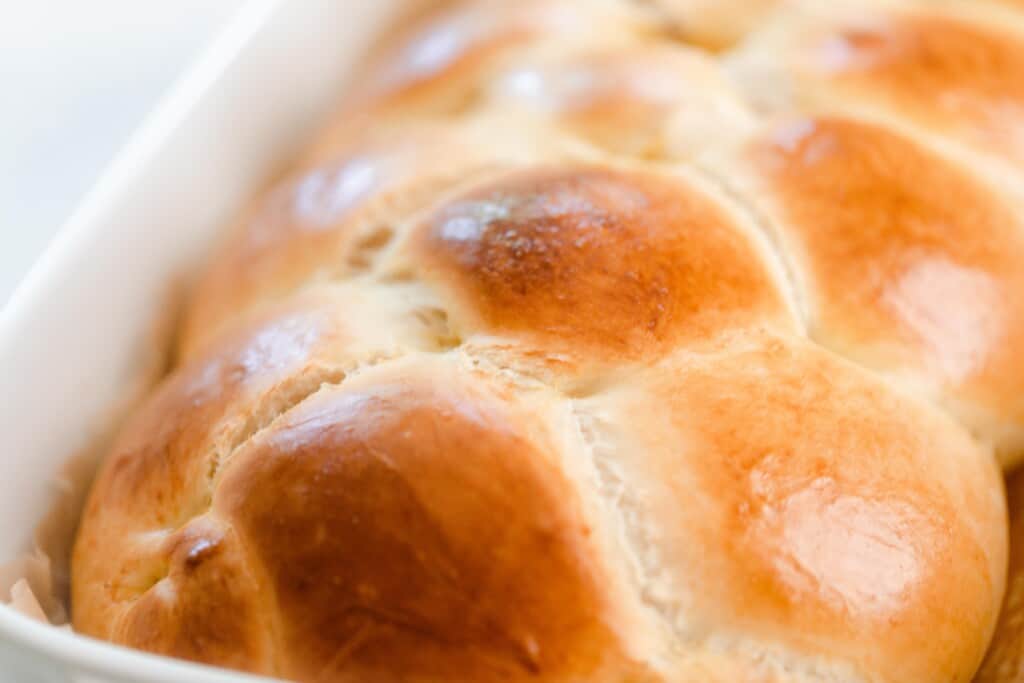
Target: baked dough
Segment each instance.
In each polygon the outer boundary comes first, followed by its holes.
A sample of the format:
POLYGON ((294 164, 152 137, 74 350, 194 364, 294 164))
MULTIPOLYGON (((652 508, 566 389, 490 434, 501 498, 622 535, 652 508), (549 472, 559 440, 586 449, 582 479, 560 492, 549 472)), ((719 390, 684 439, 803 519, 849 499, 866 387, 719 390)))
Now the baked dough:
POLYGON ((180 334, 178 366, 126 425, 95 483, 76 542, 73 570, 73 622, 79 632, 145 650, 300 681, 942 682, 971 680, 992 637, 1006 580, 1008 533, 1001 469, 1024 457, 1024 232, 1018 207, 1024 159, 1024 17, 1004 2, 783 2, 722 3, 713 17, 700 2, 526 1, 451 3, 404 26, 375 48, 335 117, 298 154, 288 173, 248 205, 195 288, 180 334))

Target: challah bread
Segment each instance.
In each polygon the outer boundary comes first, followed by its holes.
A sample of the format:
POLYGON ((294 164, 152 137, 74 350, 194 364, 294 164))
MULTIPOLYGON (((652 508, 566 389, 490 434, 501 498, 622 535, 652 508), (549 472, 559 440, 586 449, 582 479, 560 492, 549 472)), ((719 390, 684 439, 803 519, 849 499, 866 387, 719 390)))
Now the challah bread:
MULTIPOLYGON (((180 335, 179 365, 126 425, 96 481, 80 527, 73 561, 73 622, 82 633, 150 651, 300 681, 938 682, 971 680, 992 637, 1006 582, 1008 531, 1000 465, 1020 458, 1023 407, 1013 391, 1024 369, 1013 355, 1024 334, 1018 263, 1024 244, 1015 202, 1018 161, 988 143, 975 107, 958 122, 897 105, 885 84, 825 95, 829 79, 806 79, 786 54, 765 49, 803 7, 784 1, 762 23, 733 31, 738 48, 721 59, 675 43, 684 7, 598 0, 514 3, 483 0, 429 11, 377 48, 334 121, 301 152, 287 174, 252 202, 196 287, 180 335), (752 62, 790 83, 787 96, 766 103, 748 78, 752 62)), ((916 16, 980 27, 968 9, 915 7, 916 16)), ((949 81, 969 99, 977 66, 949 81)), ((939 80, 907 76, 907 87, 938 88, 939 80)), ((987 80, 976 98, 1004 102, 987 80)), ((864 14, 905 11, 866 2, 864 14)))

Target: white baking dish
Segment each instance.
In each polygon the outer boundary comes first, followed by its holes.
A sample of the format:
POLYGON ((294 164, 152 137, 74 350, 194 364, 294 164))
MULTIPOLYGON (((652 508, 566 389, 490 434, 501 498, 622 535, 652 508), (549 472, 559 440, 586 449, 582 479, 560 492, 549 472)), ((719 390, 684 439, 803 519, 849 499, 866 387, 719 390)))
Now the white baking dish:
MULTIPOLYGON (((25 553, 37 524, 52 504, 55 475, 69 456, 88 446, 107 425, 110 416, 138 386, 154 357, 153 326, 165 313, 171 285, 193 269, 234 210, 330 109, 358 55, 398 8, 401 0, 253 0, 172 92, 127 147, 24 282, 0 318, 0 375, 4 398, 0 426, 0 565, 25 553)), ((97 642, 31 620, 0 604, 0 681, 102 683, 152 681, 242 681, 254 678, 147 655, 97 642)))

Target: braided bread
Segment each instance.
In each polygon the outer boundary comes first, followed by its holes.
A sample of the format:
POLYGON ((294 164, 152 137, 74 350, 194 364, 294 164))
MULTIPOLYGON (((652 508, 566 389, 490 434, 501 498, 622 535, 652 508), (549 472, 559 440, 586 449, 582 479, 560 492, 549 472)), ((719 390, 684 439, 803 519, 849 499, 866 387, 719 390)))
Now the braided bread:
MULTIPOLYGON (((299 152, 286 175, 251 202, 195 287, 178 339, 178 366, 127 423, 97 478, 83 517, 73 558, 73 622, 82 633, 153 652, 300 681, 879 681, 916 683, 971 680, 991 642, 1006 584, 1008 525, 1001 470, 1024 460, 1024 234, 1024 9, 1019 2, 803 2, 799 0, 477 0, 438 7, 392 33, 373 51, 331 122, 299 152)), ((1006 670, 998 653, 1014 651, 1012 622, 998 637, 984 671, 1006 670)))

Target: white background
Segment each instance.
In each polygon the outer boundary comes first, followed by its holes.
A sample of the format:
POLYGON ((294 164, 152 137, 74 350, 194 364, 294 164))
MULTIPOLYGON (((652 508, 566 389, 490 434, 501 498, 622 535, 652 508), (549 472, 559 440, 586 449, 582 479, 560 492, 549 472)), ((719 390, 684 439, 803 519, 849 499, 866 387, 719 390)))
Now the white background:
POLYGON ((0 308, 6 304, 12 291, 57 230, 128 137, 174 81, 244 2, 239 0, 0 0, 0 308))

